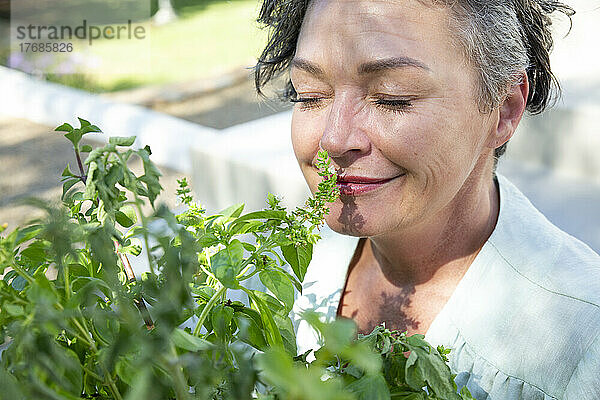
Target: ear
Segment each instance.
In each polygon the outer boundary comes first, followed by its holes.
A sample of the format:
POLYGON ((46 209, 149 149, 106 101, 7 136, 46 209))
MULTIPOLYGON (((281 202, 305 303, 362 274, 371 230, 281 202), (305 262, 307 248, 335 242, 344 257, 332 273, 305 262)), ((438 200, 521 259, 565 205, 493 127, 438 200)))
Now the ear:
POLYGON ((494 148, 498 148, 509 140, 516 130, 525 110, 529 91, 529 84, 527 74, 523 73, 521 80, 518 84, 513 85, 510 89, 504 100, 500 105, 498 109, 498 121, 493 133, 490 138, 489 147, 494 148))

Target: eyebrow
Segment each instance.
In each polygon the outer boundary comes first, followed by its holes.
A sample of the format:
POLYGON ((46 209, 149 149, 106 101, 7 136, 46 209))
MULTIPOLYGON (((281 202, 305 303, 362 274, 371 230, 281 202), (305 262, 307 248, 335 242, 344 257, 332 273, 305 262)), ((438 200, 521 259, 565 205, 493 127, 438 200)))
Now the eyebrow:
POLYGON ((322 68, 317 65, 306 60, 301 58, 293 58, 291 64, 291 66, 302 70, 312 75, 319 77, 323 77, 325 74, 322 68))
POLYGON ((413 67, 423 69, 427 71, 431 71, 429 67, 420 61, 406 56, 399 57, 393 57, 372 61, 361 64, 358 69, 358 73, 362 75, 367 74, 371 74, 381 72, 387 70, 397 69, 407 67, 413 67))
MULTIPOLYGON (((373 74, 388 70, 398 69, 408 67, 419 68, 430 72, 430 68, 422 62, 418 60, 405 56, 400 57, 392 57, 363 63, 358 68, 358 72, 360 75, 373 74)), ((316 64, 301 58, 294 58, 291 62, 291 66, 302 70, 318 77, 323 77, 325 74, 324 70, 316 64)))

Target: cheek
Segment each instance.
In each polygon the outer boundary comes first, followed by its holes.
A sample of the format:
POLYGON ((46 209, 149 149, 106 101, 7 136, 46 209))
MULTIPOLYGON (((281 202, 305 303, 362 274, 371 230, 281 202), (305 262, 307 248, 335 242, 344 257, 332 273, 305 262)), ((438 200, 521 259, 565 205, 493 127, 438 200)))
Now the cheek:
POLYGON ((424 174, 424 170, 431 161, 439 158, 440 154, 439 148, 443 146, 438 135, 442 128, 435 119, 429 117, 427 113, 418 110, 401 113, 383 112, 379 110, 372 110, 365 119, 369 131, 374 133, 370 135, 373 145, 377 148, 384 158, 397 165, 411 174, 424 174))
POLYGON ((319 120, 312 115, 308 118, 307 114, 294 109, 292 116, 291 131, 291 137, 292 145, 295 156, 309 188, 313 194, 316 192, 320 177, 312 166, 312 164, 316 157, 319 150, 319 145, 321 138, 319 120))
POLYGON ((318 151, 320 139, 321 137, 318 128, 317 118, 308 118, 301 112, 297 110, 294 110, 292 115, 291 130, 291 137, 293 149, 296 157, 301 167, 306 163, 311 164, 313 159, 318 151))
POLYGON ((394 113, 382 114, 379 110, 369 113, 368 119, 371 131, 379 133, 372 136, 373 143, 387 159, 405 169, 412 174, 428 180, 435 179, 444 179, 456 173, 458 169, 466 168, 478 158, 481 143, 480 135, 474 132, 468 116, 462 119, 456 118, 457 112, 435 101, 434 103, 421 105, 404 113, 394 113))

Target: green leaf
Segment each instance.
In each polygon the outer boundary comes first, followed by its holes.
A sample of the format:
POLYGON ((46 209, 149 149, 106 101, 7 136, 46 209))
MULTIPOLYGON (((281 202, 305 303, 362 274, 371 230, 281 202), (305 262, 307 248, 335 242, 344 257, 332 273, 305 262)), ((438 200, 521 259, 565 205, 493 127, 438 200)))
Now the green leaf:
POLYGON ((65 123, 55 128, 55 131, 62 131, 69 132, 73 130, 74 129, 70 124, 66 123, 65 123))
POLYGON ((294 302, 294 288, 292 282, 283 272, 276 270, 265 270, 260 271, 259 276, 261 281, 285 306, 286 311, 288 312, 292 309, 294 302))
POLYGON ((266 210, 259 211, 253 212, 241 216, 232 222, 228 229, 231 234, 241 234, 255 231, 264 224, 263 222, 258 220, 275 220, 282 221, 286 216, 286 211, 266 210))
POLYGON ((27 282, 21 275, 17 276, 12 280, 11 285, 14 289, 18 291, 22 291, 25 287, 27 284, 27 282))
POLYGON ((229 226, 228 231, 231 235, 238 235, 247 233, 252 232, 261 231, 261 229, 265 224, 261 221, 244 221, 240 223, 233 223, 229 226))
POLYGON ((243 247, 240 241, 235 238, 228 246, 212 256, 210 260, 211 264, 211 270, 213 273, 225 287, 233 289, 239 288, 239 284, 236 278, 237 275, 240 271, 240 265, 243 259, 243 247))
POLYGON ((136 153, 142 160, 144 168, 144 175, 139 178, 138 181, 144 183, 146 187, 145 193, 141 194, 149 199, 152 206, 154 206, 154 202, 156 198, 161 191, 162 187, 159 182, 159 178, 161 175, 160 171, 156 167, 149 158, 150 152, 148 146, 137 151, 136 153))
POLYGON ((210 247, 215 245, 219 243, 219 240, 214 234, 210 233, 204 233, 206 234, 202 234, 198 239, 198 242, 201 247, 210 247))
POLYGON ((355 322, 349 319, 338 319, 323 325, 320 330, 325 340, 326 346, 332 350, 335 353, 343 351, 345 346, 349 345, 356 335, 357 328, 355 322))
POLYGON ((282 253, 287 262, 289 263, 293 271, 296 276, 301 282, 303 281, 309 264, 312 258, 313 245, 309 243, 303 246, 299 246, 297 247, 293 244, 281 247, 282 253))
POLYGON ((237 312, 233 315, 240 330, 240 337, 242 341, 261 351, 265 351, 267 348, 267 343, 263 334, 262 325, 262 321, 260 320, 260 316, 255 310, 249 310, 256 314, 256 317, 251 317, 245 312, 237 312))
MULTIPOLYGON (((6 272, 3 277, 2 279, 4 283, 7 283, 11 281, 11 279, 15 278, 17 275, 16 271, 12 270, 6 272)), ((3 265, 3 268, 8 268, 8 266, 4 267, 3 265)))
POLYGON ((136 238, 130 238, 126 240, 130 243, 122 248, 121 247, 121 252, 137 256, 141 253, 142 249, 142 243, 140 239, 136 238))
POLYGON ((61 198, 64 199, 66 194, 70 188, 74 186, 77 183, 81 181, 77 178, 73 178, 68 180, 63 183, 62 194, 61 198))
POLYGON ((84 298, 87 294, 92 292, 101 293, 107 298, 112 297, 113 289, 104 281, 100 279, 88 276, 81 275, 73 280, 71 285, 75 288, 78 288, 75 296, 77 299, 77 301, 83 302, 84 298))
POLYGON ((285 314, 285 306, 276 298, 262 291, 254 291, 255 295, 262 300, 269 309, 273 314, 285 314))
POLYGON ((217 291, 213 288, 205 285, 200 285, 202 286, 196 286, 191 289, 192 293, 196 296, 201 298, 204 302, 208 302, 216 292, 217 291))
POLYGON ((17 317, 25 315, 25 312, 22 306, 8 303, 3 305, 4 310, 11 315, 17 317))
POLYGON ((61 175, 61 176, 66 177, 75 177, 75 175, 71 170, 70 172, 70 167, 68 164, 64 169, 61 175))
POLYGON ((21 257, 27 259, 32 263, 37 265, 42 264, 47 261, 47 257, 48 255, 46 246, 42 242, 38 241, 39 242, 35 242, 22 251, 21 252, 21 257))
POLYGON ((94 173, 98 170, 98 166, 96 162, 91 162, 89 165, 88 171, 85 191, 83 195, 85 199, 94 200, 96 191, 96 186, 94 178, 95 178, 94 173))
POLYGON ((18 245, 22 243, 30 240, 36 237, 40 233, 43 228, 42 225, 37 224, 35 225, 31 225, 27 227, 18 230, 15 240, 15 245, 18 245))
POLYGON ((214 346, 211 343, 205 340, 198 337, 194 336, 179 328, 176 328, 171 335, 171 339, 176 347, 189 351, 194 352, 206 350, 210 349, 214 346))
POLYGON ((347 386, 346 389, 356 394, 358 400, 390 400, 390 393, 386 382, 384 378, 380 373, 376 375, 366 375, 347 386))
POLYGON ((239 203, 226 208, 218 213, 217 214, 217 215, 221 215, 225 217, 229 217, 236 218, 240 216, 243 210, 245 205, 243 203, 239 203))
POLYGON ((344 349, 341 354, 344 358, 350 360, 352 364, 371 375, 378 373, 382 368, 382 356, 376 353, 364 342, 353 342, 352 345, 344 349))
POLYGON ((83 371, 77 355, 73 350, 66 348, 61 348, 62 351, 58 354, 59 358, 55 360, 56 364, 60 371, 61 378, 64 378, 60 382, 65 389, 71 392, 78 393, 80 392, 83 385, 83 371))
POLYGON ((64 135, 67 139, 71 141, 71 142, 75 148, 78 148, 78 145, 82 137, 82 132, 78 129, 73 129, 73 130, 64 135))
POLYGON ((296 381, 298 377, 291 358, 281 349, 269 349, 264 353, 256 356, 259 368, 262 370, 262 375, 266 377, 268 382, 281 389, 285 388, 296 381))
POLYGON ((146 229, 142 226, 134 226, 128 230, 124 238, 125 239, 131 238, 135 236, 139 236, 143 235, 144 231, 146 231, 146 229))
POLYGON ((424 340, 424 336, 418 334, 406 338, 406 345, 410 351, 410 355, 407 361, 405 369, 406 382, 413 390, 418 390, 427 384, 427 385, 438 397, 449 400, 460 399, 450 368, 443 360, 437 351, 433 348, 424 340))
POLYGON ((227 246, 226 250, 229 258, 232 264, 240 264, 243 260, 243 255, 244 249, 242 243, 238 240, 234 238, 227 246))
POLYGON ((112 144, 118 146, 131 146, 135 142, 136 136, 130 136, 128 137, 110 137, 109 140, 109 144, 112 144))
POLYGON ((77 117, 79 121, 81 129, 82 128, 90 125, 90 122, 86 120, 79 117, 77 117))
POLYGON ((250 319, 253 320, 256 325, 262 330, 263 328, 262 320, 260 315, 256 310, 244 306, 244 307, 240 308, 235 314, 240 313, 244 315, 250 319))
POLYGON ((277 210, 260 210, 262 211, 257 211, 246 214, 236 219, 233 223, 243 222, 243 221, 259 219, 268 219, 283 220, 286 216, 286 212, 277 210))
POLYGON ((126 357, 122 357, 117 361, 116 366, 116 372, 119 377, 126 383, 131 386, 137 374, 137 370, 132 364, 130 358, 126 357))
POLYGON ((136 220, 132 220, 129 215, 126 214, 122 211, 120 210, 115 212, 115 220, 123 227, 128 228, 134 225, 136 220))
POLYGON ((268 350, 264 353, 256 356, 258 366, 261 371, 261 377, 268 383, 276 388, 277 399, 336 400, 346 400, 355 399, 354 395, 343 388, 341 380, 331 376, 327 379, 324 379, 323 370, 319 368, 307 368, 302 365, 298 365, 293 362, 291 357, 281 349, 275 348, 268 350))
POLYGON ((223 340, 226 340, 233 317, 234 312, 233 308, 225 305, 217 305, 211 312, 211 321, 214 332, 217 337, 223 340))
POLYGON ((105 208, 105 204, 101 199, 97 208, 97 213, 96 213, 98 221, 103 225, 108 215, 105 208))
POLYGON ((245 250, 249 252, 253 252, 257 250, 256 246, 255 246, 249 243, 243 242, 242 243, 242 244, 245 250))
POLYGON ((265 327, 266 339, 270 346, 275 346, 283 349, 283 341, 278 328, 273 318, 272 312, 262 299, 257 295, 263 292, 250 290, 243 287, 240 288, 248 294, 250 300, 254 305, 260 314, 263 325, 265 327))
POLYGON ((97 126, 93 125, 91 125, 80 128, 82 134, 93 133, 101 133, 102 131, 97 126))
POLYGON ((71 200, 76 201, 80 201, 84 200, 84 192, 79 191, 74 193, 70 196, 70 198, 71 200))
POLYGON ((283 343, 284 349, 292 356, 296 356, 297 352, 296 337, 294 327, 292 321, 290 317, 286 315, 277 314, 273 314, 273 319, 279 330, 283 343))
POLYGON ((94 149, 89 145, 84 145, 80 147, 80 152, 84 153, 88 153, 92 151, 94 149))

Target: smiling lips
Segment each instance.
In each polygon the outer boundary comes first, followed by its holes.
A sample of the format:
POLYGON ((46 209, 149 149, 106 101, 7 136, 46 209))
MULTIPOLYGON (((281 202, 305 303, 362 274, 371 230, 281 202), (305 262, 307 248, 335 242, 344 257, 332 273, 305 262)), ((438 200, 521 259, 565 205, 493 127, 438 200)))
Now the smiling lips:
POLYGON ((373 178, 357 176, 338 176, 336 185, 340 190, 340 195, 351 195, 356 196, 376 189, 382 186, 388 182, 405 174, 403 174, 390 178, 373 178))

